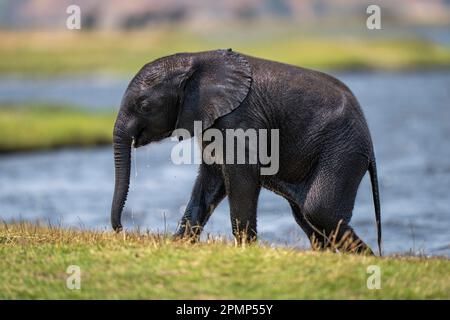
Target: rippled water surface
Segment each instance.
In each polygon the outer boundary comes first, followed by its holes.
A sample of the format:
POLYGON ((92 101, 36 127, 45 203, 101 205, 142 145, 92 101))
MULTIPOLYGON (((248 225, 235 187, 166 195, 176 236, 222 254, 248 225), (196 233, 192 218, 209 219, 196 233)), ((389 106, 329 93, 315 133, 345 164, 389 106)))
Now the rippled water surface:
MULTIPOLYGON (((363 106, 372 134, 376 150, 381 191, 385 252, 423 251, 429 254, 450 256, 450 71, 436 72, 337 74, 351 88, 363 106)), ((41 219, 63 224, 96 228, 109 228, 109 215, 113 186, 113 163, 111 147, 86 150, 65 150, 0 156, 0 215, 2 219, 41 219)), ((170 152, 174 142, 167 141, 137 150, 136 166, 133 171, 130 193, 124 218, 126 227, 140 226, 151 230, 173 232, 188 200, 197 170, 195 165, 175 166, 170 160, 170 152)), ((127 80, 107 80, 99 78, 83 79, 62 79, 41 81, 17 79, 0 79, 0 102, 35 101, 49 101, 80 105, 86 108, 108 108, 117 107, 127 84, 127 80)), ((301 229, 295 224, 287 201, 265 190, 260 197, 258 216, 258 228, 261 239, 274 243, 307 247, 308 243, 301 229)), ((376 247, 376 234, 370 184, 366 175, 359 190, 352 222, 356 230, 371 246, 376 247)), ((230 236, 231 232, 227 201, 225 200, 214 213, 206 227, 205 232, 230 236)))

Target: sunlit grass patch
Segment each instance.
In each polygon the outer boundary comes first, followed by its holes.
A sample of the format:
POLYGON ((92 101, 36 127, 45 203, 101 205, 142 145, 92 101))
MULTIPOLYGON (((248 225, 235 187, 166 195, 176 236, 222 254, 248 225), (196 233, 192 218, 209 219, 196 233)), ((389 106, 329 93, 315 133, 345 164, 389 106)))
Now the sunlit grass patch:
POLYGON ((0 106, 0 152, 22 151, 40 149, 48 149, 61 147, 78 146, 88 146, 108 144, 112 141, 112 130, 115 117, 112 112, 91 112, 70 107, 66 107, 47 105, 22 105, 0 106))
POLYGON ((436 258, 388 257, 384 258, 302 251, 286 248, 273 248, 262 244, 236 248, 233 243, 223 240, 210 241, 194 244, 180 241, 174 242, 168 236, 142 232, 131 232, 116 234, 109 231, 90 231, 41 226, 34 224, 1 224, 0 232, 0 298, 98 298, 191 299, 201 298, 236 299, 371 299, 450 298, 450 263, 448 259, 436 258), (71 290, 66 287, 67 269, 69 265, 79 266, 81 271, 81 290, 71 290), (381 271, 381 290, 371 290, 367 289, 367 268, 371 265, 378 265, 381 271))

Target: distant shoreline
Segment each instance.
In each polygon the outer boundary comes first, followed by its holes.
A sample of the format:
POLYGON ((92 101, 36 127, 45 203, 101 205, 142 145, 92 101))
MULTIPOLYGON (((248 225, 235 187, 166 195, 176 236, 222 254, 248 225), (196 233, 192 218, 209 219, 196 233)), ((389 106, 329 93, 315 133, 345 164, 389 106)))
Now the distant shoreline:
POLYGON ((69 147, 90 147, 107 145, 112 143, 112 133, 115 116, 113 112, 89 112, 85 110, 69 107, 50 105, 26 105, 20 104, 0 107, 0 155, 18 152, 23 152, 48 150, 52 150, 69 147))

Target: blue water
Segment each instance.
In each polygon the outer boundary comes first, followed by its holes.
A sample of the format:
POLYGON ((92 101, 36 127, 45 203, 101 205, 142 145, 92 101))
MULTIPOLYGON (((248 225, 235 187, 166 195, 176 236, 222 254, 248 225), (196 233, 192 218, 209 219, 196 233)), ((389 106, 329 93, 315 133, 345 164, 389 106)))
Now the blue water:
MULTIPOLYGON (((450 256, 450 71, 445 71, 399 73, 343 73, 337 74, 353 91, 358 98, 366 115, 372 134, 376 151, 380 181, 385 252, 423 252, 427 254, 450 256)), ((113 187, 113 162, 111 147, 4 155, 0 156, 0 217, 5 220, 18 219, 47 220, 67 226, 82 226, 92 228, 109 229, 109 213, 113 187)), ((136 166, 133 170, 130 193, 124 219, 127 229, 139 226, 143 229, 173 232, 188 200, 197 170, 195 165, 176 166, 170 161, 171 141, 164 142, 138 149, 136 166)), ((90 109, 117 108, 128 81, 124 79, 111 80, 93 77, 85 78, 44 80, 0 79, 0 102, 39 101, 73 104, 90 109)), ((289 206, 285 200, 265 190, 260 197, 258 216, 259 239, 272 243, 308 247, 308 241, 292 217, 289 206)), ((376 234, 371 192, 369 180, 365 177, 359 190, 352 222, 358 234, 372 246, 376 248, 376 234)), ((205 233, 231 236, 228 208, 226 199, 216 210, 206 227, 205 233)))

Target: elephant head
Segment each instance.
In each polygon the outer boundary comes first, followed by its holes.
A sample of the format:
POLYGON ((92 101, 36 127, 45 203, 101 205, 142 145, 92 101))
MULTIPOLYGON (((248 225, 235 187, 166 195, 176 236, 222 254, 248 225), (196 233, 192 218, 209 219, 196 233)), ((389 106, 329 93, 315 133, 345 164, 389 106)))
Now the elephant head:
POLYGON ((111 221, 113 229, 119 232, 122 228, 121 216, 128 192, 130 180, 131 152, 132 145, 136 148, 169 137, 175 129, 186 129, 193 135, 194 121, 202 121, 202 126, 204 130, 211 126, 216 119, 229 113, 240 105, 248 94, 252 80, 250 67, 246 58, 242 55, 234 52, 229 49, 196 53, 181 53, 159 59, 145 65, 131 81, 123 97, 118 115, 114 127, 113 140, 115 167, 115 187, 111 211, 111 221))

